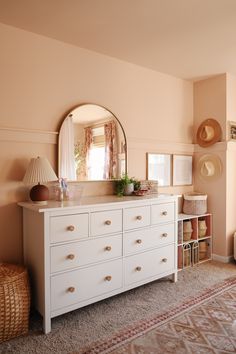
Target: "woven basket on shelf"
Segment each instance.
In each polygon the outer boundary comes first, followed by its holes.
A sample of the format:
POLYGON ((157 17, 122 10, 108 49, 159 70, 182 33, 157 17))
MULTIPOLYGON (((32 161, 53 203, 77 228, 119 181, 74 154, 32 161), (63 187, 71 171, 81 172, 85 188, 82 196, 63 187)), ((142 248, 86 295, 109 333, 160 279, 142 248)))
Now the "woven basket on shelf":
POLYGON ((202 215, 206 213, 207 211, 207 195, 205 194, 197 193, 193 192, 195 193, 188 193, 184 194, 183 209, 183 213, 190 215, 202 215))
POLYGON ((22 266, 15 265, 3 263, 0 263, 0 343, 20 335, 26 334, 28 331, 29 318, 30 300, 30 292, 28 276, 26 268, 22 266))

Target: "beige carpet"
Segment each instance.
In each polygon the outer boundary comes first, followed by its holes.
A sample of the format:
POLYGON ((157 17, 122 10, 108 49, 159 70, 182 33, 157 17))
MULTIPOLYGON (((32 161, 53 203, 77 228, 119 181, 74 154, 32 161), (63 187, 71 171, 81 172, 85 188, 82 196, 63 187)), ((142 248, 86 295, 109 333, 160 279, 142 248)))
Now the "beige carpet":
POLYGON ((189 297, 198 295, 205 289, 215 284, 236 274, 236 264, 225 264, 213 262, 207 262, 195 267, 187 269, 179 273, 179 279, 177 283, 173 283, 168 279, 163 279, 86 307, 58 317, 52 320, 52 332, 47 335, 42 334, 41 326, 42 322, 40 316, 34 316, 31 321, 29 336, 17 338, 10 341, 0 344, 0 353, 4 354, 53 353, 65 354, 79 352, 82 348, 86 347, 99 340, 105 340, 128 326, 134 325, 141 320, 145 320, 162 313, 170 308, 181 303, 189 297))

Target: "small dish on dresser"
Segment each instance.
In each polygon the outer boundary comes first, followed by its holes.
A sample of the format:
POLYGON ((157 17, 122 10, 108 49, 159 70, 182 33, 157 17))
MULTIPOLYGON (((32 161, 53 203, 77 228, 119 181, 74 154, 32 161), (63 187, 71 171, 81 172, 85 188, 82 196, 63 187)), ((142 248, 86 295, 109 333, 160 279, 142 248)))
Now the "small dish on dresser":
POLYGON ((132 193, 136 196, 143 196, 147 194, 148 193, 148 189, 138 189, 140 190, 136 190, 132 193))

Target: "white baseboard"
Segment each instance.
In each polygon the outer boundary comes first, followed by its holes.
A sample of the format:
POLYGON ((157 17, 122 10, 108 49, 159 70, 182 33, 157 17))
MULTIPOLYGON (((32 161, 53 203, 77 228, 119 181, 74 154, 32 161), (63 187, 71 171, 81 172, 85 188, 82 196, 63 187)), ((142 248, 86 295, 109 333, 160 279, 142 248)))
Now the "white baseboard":
POLYGON ((212 254, 212 259, 216 261, 217 261, 224 263, 228 263, 233 261, 234 260, 234 256, 233 255, 231 256, 221 256, 216 254, 212 254))

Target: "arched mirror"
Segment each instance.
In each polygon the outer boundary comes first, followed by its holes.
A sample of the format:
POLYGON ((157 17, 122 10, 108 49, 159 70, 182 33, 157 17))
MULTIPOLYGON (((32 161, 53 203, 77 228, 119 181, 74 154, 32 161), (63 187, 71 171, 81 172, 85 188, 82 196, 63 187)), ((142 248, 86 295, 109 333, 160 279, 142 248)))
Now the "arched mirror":
POLYGON ((101 106, 93 104, 84 104, 77 107, 67 114, 61 126, 59 133, 58 156, 59 160, 58 166, 59 170, 58 173, 59 177, 66 178, 71 181, 89 181, 117 179, 127 172, 127 151, 126 138, 123 127, 113 113, 101 106))

